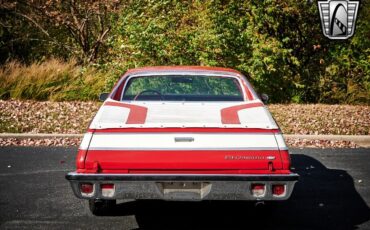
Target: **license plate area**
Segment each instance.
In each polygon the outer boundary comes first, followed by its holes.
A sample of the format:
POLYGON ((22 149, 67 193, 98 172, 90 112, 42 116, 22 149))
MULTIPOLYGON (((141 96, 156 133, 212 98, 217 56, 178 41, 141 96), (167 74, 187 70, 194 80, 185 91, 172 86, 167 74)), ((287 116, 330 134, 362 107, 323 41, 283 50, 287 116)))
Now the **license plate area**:
POLYGON ((211 188, 211 183, 207 182, 159 182, 157 184, 162 193, 164 197, 164 199, 171 200, 200 200, 202 199, 210 192, 211 188))

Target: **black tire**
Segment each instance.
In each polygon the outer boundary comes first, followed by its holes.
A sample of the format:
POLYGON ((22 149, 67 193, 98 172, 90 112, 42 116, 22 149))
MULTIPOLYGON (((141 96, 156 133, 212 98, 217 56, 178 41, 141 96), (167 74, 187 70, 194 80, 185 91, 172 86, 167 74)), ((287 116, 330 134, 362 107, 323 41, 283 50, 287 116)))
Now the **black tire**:
POLYGON ((99 199, 95 200, 89 200, 89 206, 91 213, 97 216, 101 216, 108 215, 114 211, 116 204, 116 200, 104 200, 99 199))

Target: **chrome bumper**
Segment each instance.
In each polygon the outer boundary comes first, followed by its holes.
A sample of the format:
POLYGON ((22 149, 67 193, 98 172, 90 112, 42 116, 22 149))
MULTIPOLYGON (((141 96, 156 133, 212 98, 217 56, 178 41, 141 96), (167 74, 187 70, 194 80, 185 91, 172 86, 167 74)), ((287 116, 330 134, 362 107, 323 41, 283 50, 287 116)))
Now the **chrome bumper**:
POLYGON ((276 175, 272 174, 265 175, 238 175, 190 174, 83 174, 72 172, 66 175, 66 178, 70 183, 75 195, 79 198, 88 199, 149 199, 172 200, 285 200, 289 198, 298 179, 299 175, 297 174, 276 175), (265 195, 256 198, 251 192, 251 183, 265 184, 265 195), (82 195, 80 191, 80 183, 90 183, 94 185, 94 192, 89 196, 82 195), (114 184, 114 195, 110 197, 103 196, 100 188, 102 184, 108 184, 114 184), (285 184, 285 194, 278 196, 273 195, 271 187, 275 184, 285 184))

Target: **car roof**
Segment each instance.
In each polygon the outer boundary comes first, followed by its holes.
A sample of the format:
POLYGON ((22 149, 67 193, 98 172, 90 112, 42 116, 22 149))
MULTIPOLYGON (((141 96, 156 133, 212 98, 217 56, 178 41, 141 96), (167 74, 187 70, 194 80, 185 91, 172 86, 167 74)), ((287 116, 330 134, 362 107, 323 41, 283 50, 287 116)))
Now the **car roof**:
POLYGON ((230 68, 216 67, 196 66, 152 66, 150 67, 143 67, 131 69, 128 70, 125 75, 137 74, 141 73, 154 72, 206 72, 230 74, 230 75, 241 76, 242 74, 238 71, 230 68))

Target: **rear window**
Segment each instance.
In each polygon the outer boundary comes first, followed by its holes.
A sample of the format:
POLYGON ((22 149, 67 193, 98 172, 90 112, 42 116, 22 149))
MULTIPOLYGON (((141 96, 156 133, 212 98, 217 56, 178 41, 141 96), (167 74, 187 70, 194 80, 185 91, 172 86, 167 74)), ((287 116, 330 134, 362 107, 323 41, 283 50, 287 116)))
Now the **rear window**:
POLYGON ((196 76, 192 75, 188 76, 180 75, 168 75, 164 76, 146 76, 134 77, 129 80, 125 88, 123 95, 122 100, 153 101, 243 101, 243 94, 239 82, 236 78, 229 77, 207 76, 196 76))

